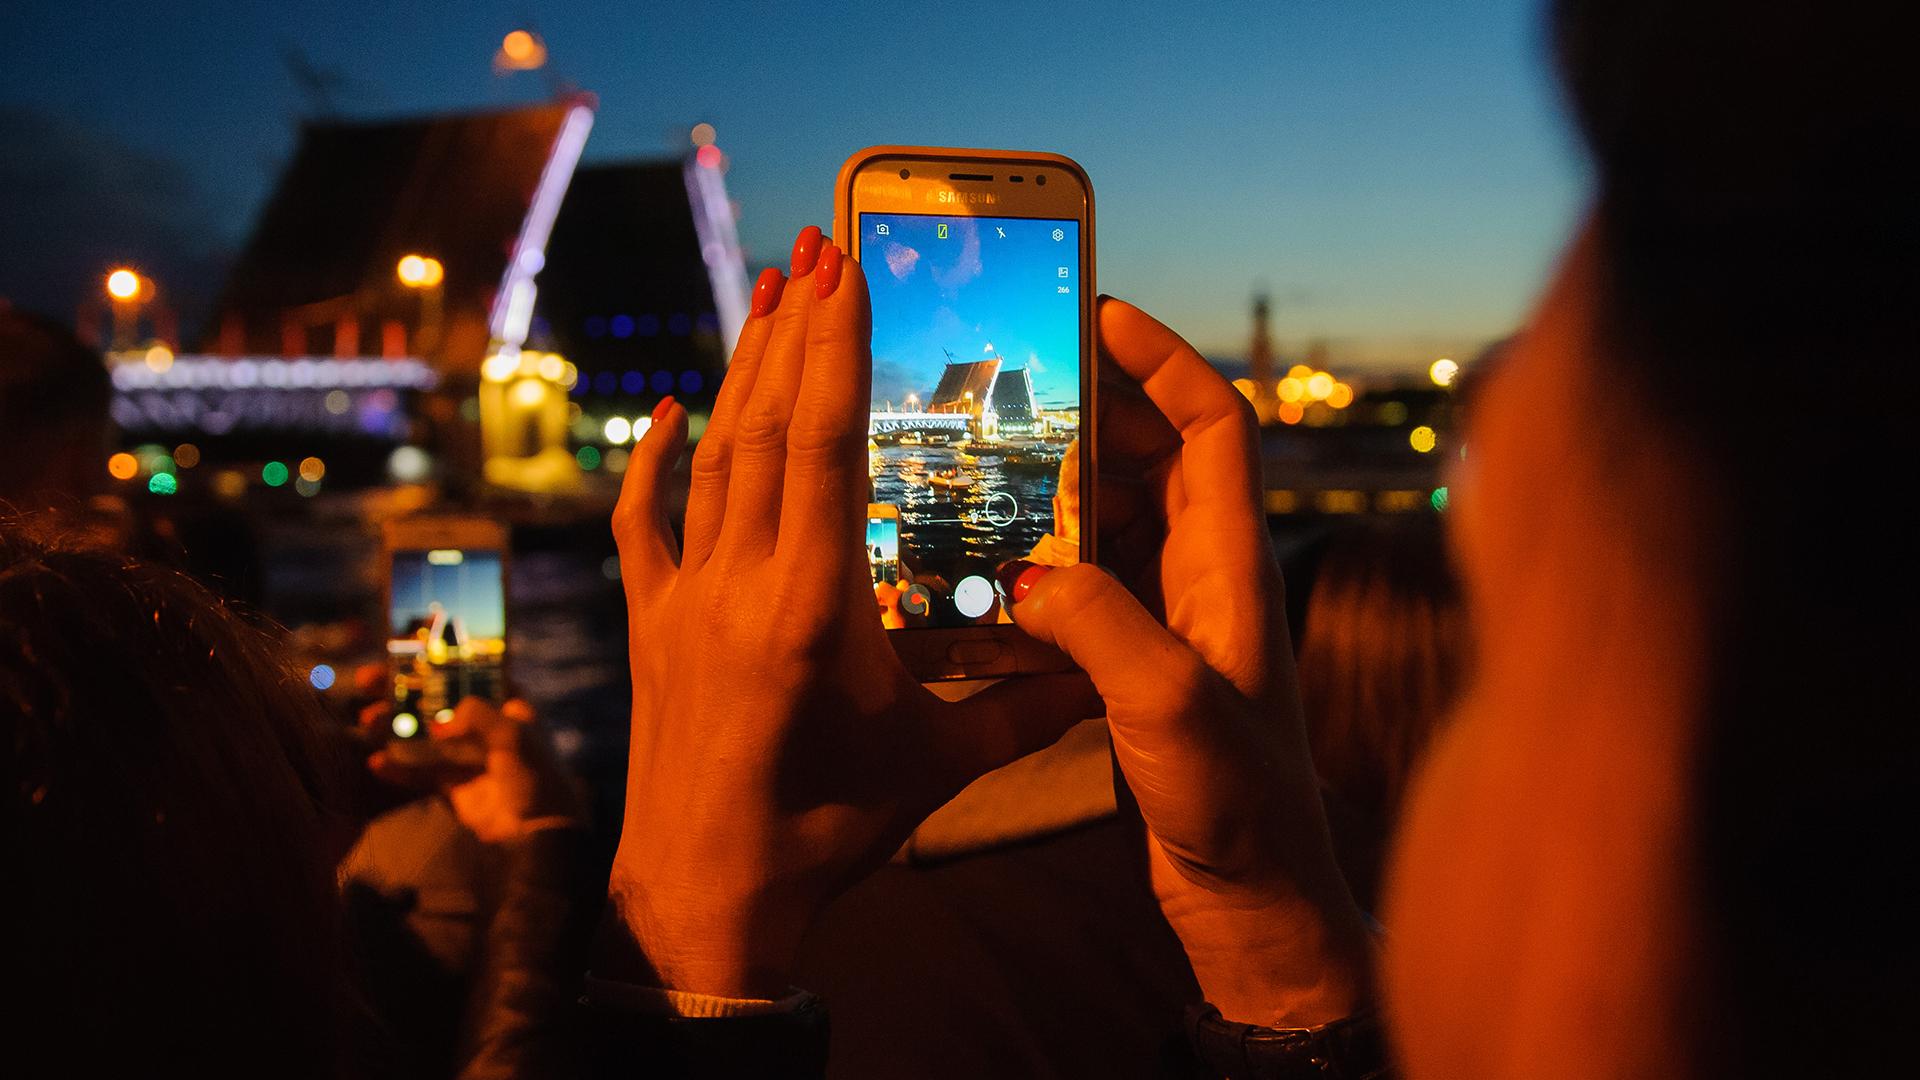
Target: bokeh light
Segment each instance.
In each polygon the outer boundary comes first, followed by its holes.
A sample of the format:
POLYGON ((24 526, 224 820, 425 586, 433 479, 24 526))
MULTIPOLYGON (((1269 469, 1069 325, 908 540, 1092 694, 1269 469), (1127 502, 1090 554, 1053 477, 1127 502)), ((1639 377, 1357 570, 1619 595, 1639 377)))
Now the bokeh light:
POLYGON ((415 446, 399 446, 388 456, 387 469, 391 477, 400 483, 421 483, 430 476, 432 469, 432 457, 424 450, 415 446))
POLYGON ((133 479, 139 471, 139 462, 131 453, 119 452, 110 456, 107 467, 110 474, 116 479, 124 481, 133 479))
POLYGON ((151 371, 157 374, 162 374, 168 371, 173 367, 175 356, 172 350, 163 344, 157 343, 147 349, 143 358, 145 366, 151 371))
POLYGON ((603 429, 603 433, 608 442, 618 445, 627 442, 632 435, 632 424, 627 418, 619 416, 613 416, 606 421, 603 429))
POLYGON ((1413 428, 1409 435, 1409 444, 1415 451, 1423 454, 1431 452, 1437 444, 1437 437, 1433 428, 1424 425, 1413 428))
POLYGON ((1449 489, 1443 486, 1433 489, 1430 499, 1431 505, 1435 511, 1446 511, 1449 501, 1449 489))
POLYGON ((1258 392, 1258 385, 1251 379, 1242 378, 1234 380, 1233 387, 1239 392, 1250 402, 1256 399, 1258 392))
POLYGON ((201 452, 195 444, 189 443, 182 443, 175 447, 172 456, 174 462, 179 468, 188 469, 196 467, 201 462, 201 452))
POLYGON ((178 489, 178 481, 172 473, 166 472, 157 472, 149 478, 148 489, 151 493, 161 495, 171 495, 176 493, 178 489))
POLYGON ((336 674, 333 668, 329 665, 322 663, 314 666, 309 673, 309 682, 317 690, 324 691, 330 689, 336 681, 336 674))
POLYGON ((1315 373, 1311 366, 1303 364, 1296 364, 1289 368, 1287 377, 1298 380, 1303 383, 1315 373))
POLYGON ((696 160, 700 166, 711 169, 717 169, 721 167, 725 156, 716 145, 710 144, 700 147, 696 153, 696 160))
POLYGON ((351 396, 344 390, 336 389, 328 392, 323 399, 326 411, 332 415, 343 415, 351 408, 351 396))
POLYGON ((444 267, 437 259, 417 254, 409 254, 402 257, 396 265, 396 275, 401 283, 410 288, 423 289, 437 287, 444 280, 444 267))
POLYGON ((604 465, 611 473, 623 473, 627 467, 630 459, 630 452, 623 448, 615 448, 608 451, 604 456, 604 465))
POLYGON ((226 469, 217 473, 214 478, 214 489, 217 495, 225 499, 236 500, 244 497, 248 488, 248 480, 245 473, 237 469, 226 469))
POLYGON ((109 273, 106 279, 106 288, 109 296, 118 301, 131 301, 140 294, 140 279, 138 273, 126 268, 118 268, 109 273))
POLYGON ((418 718, 410 712, 401 712, 394 715, 391 721, 391 729, 396 737, 403 738, 411 738, 419 732, 420 726, 418 718))
POLYGON ((289 470, 286 464, 277 460, 267 462, 262 469, 261 476, 264 483, 271 487, 279 487, 285 484, 289 477, 289 470))
POLYGON ((1448 387, 1452 385, 1459 371, 1459 365, 1450 358, 1442 358, 1433 362, 1429 369, 1429 377, 1434 384, 1441 387, 1448 387))
POLYGON ((1305 380, 1305 388, 1308 396, 1316 401, 1325 401, 1332 392, 1334 384, 1332 376, 1325 372, 1316 372, 1305 380))
POLYGON ((299 464, 298 471, 301 478, 307 480, 317 482, 324 477, 326 470, 324 461, 316 456, 305 457, 299 464))
POLYGON ((318 494, 322 486, 320 481, 307 479, 303 477, 294 480, 294 489, 300 496, 310 498, 318 494))
POLYGON ((599 467, 602 461, 602 457, 599 450, 592 446, 584 446, 579 448, 575 455, 577 462, 582 469, 590 471, 599 467))
POLYGON ((695 147, 702 147, 714 144, 717 134, 715 129, 710 123, 702 122, 695 125, 690 132, 690 140, 695 147))
POLYGON ((495 59, 496 66, 500 69, 525 71, 536 70, 544 65, 548 56, 547 48, 541 38, 526 29, 516 29, 505 35, 495 59))
POLYGON ((1298 402, 1305 394, 1305 386, 1302 380, 1290 376, 1280 380, 1276 387, 1276 394, 1280 401, 1284 403, 1298 402))
POLYGON ((1294 402, 1282 402, 1277 411, 1277 418, 1283 423, 1292 425, 1300 423, 1305 413, 1303 405, 1296 401, 1294 402))
POLYGON ((1335 409, 1343 409, 1349 406, 1354 399, 1354 391, 1350 385, 1337 381, 1326 399, 1326 404, 1335 409))
POLYGON ((512 386, 512 395, 515 402, 524 407, 531 408, 538 406, 545 400, 547 393, 546 385, 537 379, 521 379, 512 386))

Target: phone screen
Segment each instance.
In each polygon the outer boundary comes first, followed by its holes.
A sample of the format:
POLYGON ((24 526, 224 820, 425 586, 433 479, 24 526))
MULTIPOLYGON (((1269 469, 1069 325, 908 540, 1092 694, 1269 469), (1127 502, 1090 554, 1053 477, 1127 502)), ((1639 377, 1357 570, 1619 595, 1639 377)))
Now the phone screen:
POLYGON ((897 517, 890 515, 868 517, 866 541, 871 575, 875 584, 897 585, 899 581, 899 522, 897 517))
POLYGON ((861 250, 872 299, 874 371, 870 412, 869 469, 873 501, 897 510, 898 585, 913 594, 904 622, 905 628, 966 626, 1004 621, 995 573, 1002 562, 1023 558, 1056 566, 1078 561, 1081 379, 1080 223, 1076 220, 861 213, 861 250))
POLYGON ((489 549, 436 548, 392 551, 388 651, 393 678, 393 732, 400 738, 422 735, 427 721, 450 719, 450 709, 468 695, 504 701, 505 608, 502 552, 489 549))

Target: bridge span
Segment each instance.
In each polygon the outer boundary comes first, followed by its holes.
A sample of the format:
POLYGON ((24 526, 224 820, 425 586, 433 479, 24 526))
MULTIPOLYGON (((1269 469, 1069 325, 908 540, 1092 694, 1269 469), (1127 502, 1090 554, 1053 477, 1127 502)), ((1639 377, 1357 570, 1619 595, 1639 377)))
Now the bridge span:
POLYGON ((869 436, 884 434, 897 434, 910 431, 927 432, 941 432, 965 434, 969 429, 970 415, 963 412, 929 413, 923 412, 872 412, 870 416, 869 436))

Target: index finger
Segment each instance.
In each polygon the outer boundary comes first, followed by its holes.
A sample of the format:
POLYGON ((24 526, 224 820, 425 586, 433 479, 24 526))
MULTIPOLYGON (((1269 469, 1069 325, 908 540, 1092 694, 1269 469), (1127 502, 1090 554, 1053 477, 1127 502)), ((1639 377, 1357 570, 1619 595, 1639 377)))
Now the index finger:
POLYGON ((1148 398, 1180 435, 1182 468, 1206 479, 1205 484, 1186 483, 1187 495, 1192 502, 1240 499, 1257 508, 1261 492, 1256 423, 1249 402, 1191 346, 1175 332, 1132 305, 1110 297, 1102 297, 1097 316, 1101 352, 1144 390, 1148 398))

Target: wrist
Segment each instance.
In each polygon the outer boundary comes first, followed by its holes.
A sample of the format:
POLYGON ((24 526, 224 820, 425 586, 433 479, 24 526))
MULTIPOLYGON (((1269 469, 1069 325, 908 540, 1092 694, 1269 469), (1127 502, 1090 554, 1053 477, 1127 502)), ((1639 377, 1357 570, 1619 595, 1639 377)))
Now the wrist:
POLYGON ((731 998, 775 999, 789 992, 793 962, 807 920, 794 910, 750 898, 728 897, 715 888, 676 888, 620 874, 617 861, 608 892, 609 901, 596 950, 595 970, 609 977, 662 989, 731 998))
POLYGON ((1229 1020, 1268 1027, 1309 1028, 1352 1014, 1369 998, 1372 982, 1372 941, 1363 916, 1349 898, 1327 903, 1296 894, 1230 898, 1211 893, 1187 893, 1163 899, 1162 909, 1182 943, 1204 997, 1229 1020))

